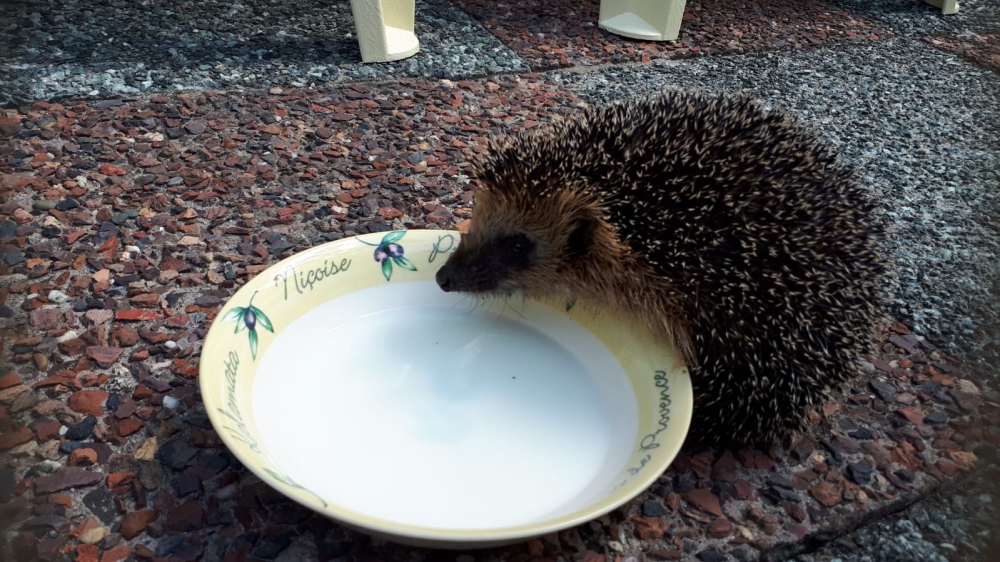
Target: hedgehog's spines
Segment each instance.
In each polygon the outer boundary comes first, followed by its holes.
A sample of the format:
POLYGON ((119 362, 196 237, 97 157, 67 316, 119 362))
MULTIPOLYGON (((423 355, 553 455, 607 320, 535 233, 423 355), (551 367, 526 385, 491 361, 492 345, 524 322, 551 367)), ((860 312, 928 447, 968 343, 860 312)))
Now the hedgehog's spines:
POLYGON ((657 280, 656 297, 646 297, 630 309, 651 326, 680 311, 686 337, 696 395, 696 419, 690 431, 697 437, 755 443, 802 428, 806 410, 827 399, 828 387, 845 383, 854 373, 851 361, 871 344, 867 329, 876 322, 878 280, 885 268, 877 244, 884 230, 872 217, 874 207, 854 173, 810 131, 778 109, 766 107, 748 96, 673 90, 585 110, 575 119, 563 119, 545 128, 506 134, 491 140, 486 153, 475 165, 473 174, 500 204, 519 209, 539 203, 554 204, 567 190, 598 208, 598 214, 624 250, 615 274, 628 283, 582 273, 581 279, 605 285, 593 288, 596 294, 657 280))

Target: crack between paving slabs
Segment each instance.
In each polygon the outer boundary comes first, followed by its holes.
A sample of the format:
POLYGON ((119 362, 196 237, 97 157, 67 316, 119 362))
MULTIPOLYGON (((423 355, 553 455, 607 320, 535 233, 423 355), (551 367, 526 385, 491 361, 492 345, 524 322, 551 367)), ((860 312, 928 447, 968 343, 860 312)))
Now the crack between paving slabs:
POLYGON ((938 495, 957 490, 966 483, 983 476, 990 471, 989 467, 978 467, 962 476, 940 483, 929 485, 921 490, 910 493, 875 509, 846 518, 846 522, 833 524, 800 540, 780 542, 760 554, 759 562, 784 562, 799 556, 816 552, 832 542, 894 515, 901 513, 916 504, 930 499, 938 495))

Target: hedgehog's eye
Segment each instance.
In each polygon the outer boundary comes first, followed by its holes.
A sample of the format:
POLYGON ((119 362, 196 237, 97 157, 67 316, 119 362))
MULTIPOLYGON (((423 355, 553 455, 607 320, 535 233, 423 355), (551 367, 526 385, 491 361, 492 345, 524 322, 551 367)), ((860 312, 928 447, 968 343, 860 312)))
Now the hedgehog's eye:
POLYGON ((498 249, 501 249, 507 260, 511 263, 520 263, 527 259, 533 248, 532 241, 526 236, 522 234, 517 234, 499 241, 498 249))

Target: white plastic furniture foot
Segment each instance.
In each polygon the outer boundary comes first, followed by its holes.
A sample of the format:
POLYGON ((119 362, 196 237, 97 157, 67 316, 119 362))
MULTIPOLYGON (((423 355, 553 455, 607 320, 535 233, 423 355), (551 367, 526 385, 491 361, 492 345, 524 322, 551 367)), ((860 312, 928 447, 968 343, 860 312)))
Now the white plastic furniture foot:
POLYGON ((616 34, 631 38, 652 41, 674 41, 678 37, 686 0, 600 0, 599 27, 616 34))
POLYGON ((419 41, 414 32, 415 5, 414 0, 350 0, 359 45, 363 62, 385 62, 407 58, 419 51, 419 41))
POLYGON ((924 2, 940 9, 941 9, 942 14, 947 15, 954 14, 959 11, 959 5, 957 0, 924 0, 924 2))

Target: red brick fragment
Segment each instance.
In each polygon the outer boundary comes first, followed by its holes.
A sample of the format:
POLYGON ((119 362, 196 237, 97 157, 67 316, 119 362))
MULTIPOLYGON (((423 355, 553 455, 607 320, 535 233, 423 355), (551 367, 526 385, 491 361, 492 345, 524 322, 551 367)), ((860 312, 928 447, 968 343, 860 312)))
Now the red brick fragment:
POLYGON ((709 526, 706 534, 709 538, 720 539, 728 537, 732 532, 734 527, 731 521, 723 517, 714 520, 709 526))
POLYGON ((126 326, 115 326, 111 332, 110 341, 117 346, 123 348, 132 346, 139 342, 140 337, 137 331, 130 327, 126 326))
POLYGON ((198 377, 199 373, 198 365, 190 365, 180 359, 175 359, 171 366, 171 372, 178 375, 191 379, 198 377))
POLYGON ((130 540, 143 533, 149 525, 158 518, 158 513, 150 508, 138 511, 130 512, 123 521, 119 531, 123 538, 130 540))
POLYGON ((754 470, 771 471, 774 467, 774 461, 761 451, 755 450, 743 450, 738 453, 739 461, 748 469, 754 470))
POLYGON ((959 466, 962 470, 970 470, 974 468, 979 460, 976 453, 957 450, 950 450, 946 452, 947 456, 959 466))
POLYGON ((720 503, 717 497, 713 494, 711 490, 707 488, 700 488, 684 493, 682 496, 685 500, 704 512, 720 517, 723 515, 720 503))
POLYGON ((107 484, 109 488, 112 488, 131 483, 134 477, 134 472, 118 472, 107 475, 107 484))
POLYGON ((151 397, 153 395, 153 391, 144 384, 139 383, 133 392, 133 400, 140 400, 151 397))
POLYGON ((100 550, 96 545, 82 544, 77 547, 76 562, 99 562, 99 558, 100 550))
POLYGON ((123 545, 121 545, 110 549, 101 556, 100 562, 120 562, 126 559, 131 555, 132 551, 131 547, 123 545))
POLYGON ((936 467, 944 474, 948 476, 954 476, 959 470, 959 466, 951 461, 942 459, 936 463, 936 467))
POLYGON ((668 528, 666 520, 662 518, 650 518, 635 516, 631 518, 635 528, 635 533, 637 537, 646 542, 653 542, 661 538, 667 532, 668 528))
POLYGON ((100 173, 111 176, 125 175, 126 171, 122 168, 108 163, 102 163, 99 168, 100 173))
POLYGON ((117 423, 117 427, 119 435, 126 437, 142 429, 145 425, 142 421, 134 418, 126 418, 128 419, 121 420, 117 423))
POLYGON ((161 314, 153 310, 145 309, 133 309, 129 310, 117 311, 115 316, 116 320, 123 321, 146 321, 161 318, 161 314))
POLYGON ((0 376, 0 390, 10 388, 22 384, 21 378, 15 372, 10 372, 0 376))
POLYGON ((186 327, 191 322, 191 318, 186 314, 176 314, 167 319, 166 324, 171 327, 180 328, 186 327))
POLYGON ((919 425, 923 423, 925 415, 919 408, 913 407, 904 407, 897 410, 898 413, 915 425, 919 425))
POLYGON ((44 443, 52 439, 58 438, 62 424, 57 421, 44 421, 34 424, 33 428, 37 435, 39 442, 44 443))
POLYGON ((69 357, 76 357, 84 353, 87 346, 86 342, 80 338, 76 338, 59 343, 58 346, 61 352, 69 357))
POLYGON ((68 404, 71 409, 79 413, 83 414, 99 416, 104 412, 104 404, 109 397, 108 392, 101 390, 80 390, 71 395, 68 404))
POLYGON ((95 464, 97 461, 97 453, 95 450, 87 448, 80 448, 72 451, 69 461, 70 466, 89 466, 95 464))
POLYGON ((92 346, 87 348, 86 352, 86 356, 91 359, 101 367, 106 369, 111 367, 118 359, 125 350, 121 348, 104 346, 92 346))
POLYGON ((405 215, 403 212, 393 207, 381 207, 377 210, 378 215, 391 220, 392 219, 401 218, 405 215))
POLYGON ((73 501, 71 497, 65 494, 58 493, 54 493, 49 496, 51 501, 59 505, 66 507, 72 507, 73 501))
POLYGON ((189 532, 198 530, 204 524, 204 511, 196 500, 191 500, 172 509, 167 518, 166 523, 166 527, 177 532, 189 532))
POLYGON ((22 427, 12 431, 5 431, 0 434, 0 450, 8 450, 28 442, 34 439, 35 435, 33 431, 25 427, 22 427))
POLYGON ((841 491, 834 485, 827 481, 823 481, 810 489, 810 493, 818 502, 827 507, 831 507, 837 504, 841 501, 841 491))

